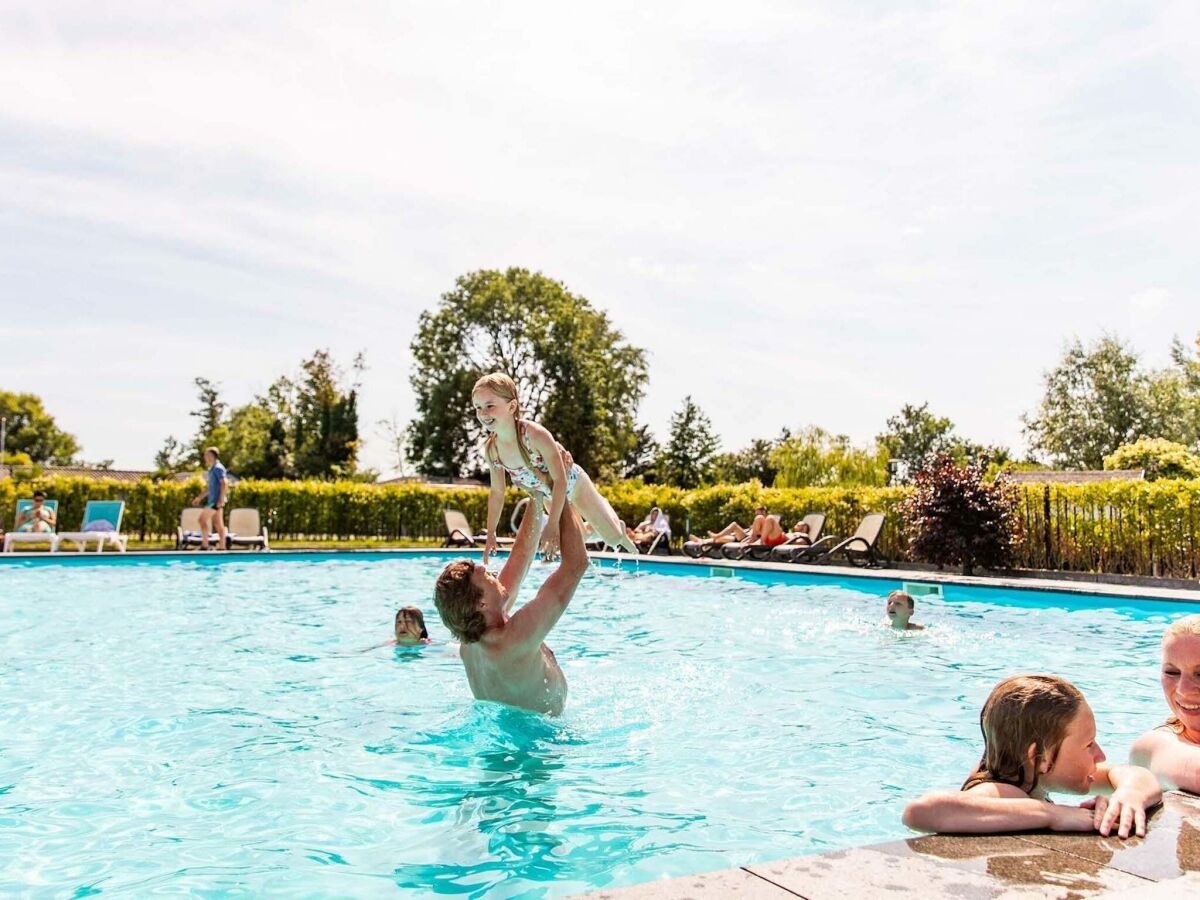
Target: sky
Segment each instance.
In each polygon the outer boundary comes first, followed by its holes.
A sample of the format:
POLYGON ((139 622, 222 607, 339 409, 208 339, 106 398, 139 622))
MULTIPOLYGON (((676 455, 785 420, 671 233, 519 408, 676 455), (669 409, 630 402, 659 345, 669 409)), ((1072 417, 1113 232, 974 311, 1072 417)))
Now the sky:
POLYGON ((649 385, 638 415, 659 436, 689 393, 711 419, 727 450, 810 423, 866 443, 903 404, 926 402, 972 440, 1023 448, 1020 415, 1037 407, 1043 378, 1070 338, 1118 334, 1152 365, 1165 365, 1171 339, 1200 334, 1200 58, 1190 41, 1200 30, 1200 3, 1186 2, 848 2, 524 3, 7 2, 0 20, 0 389, 35 393, 83 446, 83 458, 148 468, 167 435, 190 436, 197 375, 218 382, 227 402, 243 404, 321 347, 343 362, 365 353, 360 405, 364 463, 387 472, 394 467, 377 421, 413 416, 410 348, 418 318, 467 271, 520 266, 546 273, 607 312, 630 342, 648 351, 649 385))

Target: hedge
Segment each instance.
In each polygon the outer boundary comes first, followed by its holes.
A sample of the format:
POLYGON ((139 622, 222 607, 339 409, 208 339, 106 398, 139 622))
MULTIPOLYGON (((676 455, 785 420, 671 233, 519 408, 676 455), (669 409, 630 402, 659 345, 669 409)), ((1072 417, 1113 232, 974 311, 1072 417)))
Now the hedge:
MULTIPOLYGON (((1113 482, 1078 485, 1022 485, 1022 535, 1017 564, 1023 568, 1078 570, 1195 578, 1200 565, 1200 481, 1158 481, 1150 482, 1113 482)), ((354 482, 297 482, 241 480, 231 492, 230 506, 258 507, 273 535, 284 539, 437 538, 444 536, 443 508, 460 508, 477 530, 485 527, 487 490, 414 484, 376 486, 354 482)), ((890 517, 879 547, 890 558, 904 558, 908 548, 896 508, 908 489, 897 487, 767 489, 755 482, 687 490, 628 481, 602 489, 621 517, 630 524, 640 521, 652 505, 659 505, 670 517, 677 544, 689 532, 716 530, 733 520, 749 525, 755 506, 763 503, 789 523, 818 510, 827 514, 826 534, 849 535, 866 512, 884 512, 890 517)), ((42 478, 29 481, 0 480, 0 520, 10 527, 17 496, 28 497, 38 486, 58 500, 61 528, 77 527, 87 499, 125 499, 125 532, 140 539, 165 539, 174 535, 181 511, 202 488, 201 481, 124 483, 73 478, 42 478)), ((512 506, 524 495, 509 490, 501 528, 506 531, 512 506)))

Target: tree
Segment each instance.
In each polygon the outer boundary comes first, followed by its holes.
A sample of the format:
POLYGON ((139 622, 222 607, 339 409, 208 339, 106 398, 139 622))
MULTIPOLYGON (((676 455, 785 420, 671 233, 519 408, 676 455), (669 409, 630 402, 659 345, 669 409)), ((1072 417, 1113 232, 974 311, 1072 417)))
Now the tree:
POLYGON ((333 361, 327 350, 319 350, 301 366, 305 374, 296 387, 293 429, 296 474, 312 477, 334 477, 353 474, 356 468, 358 447, 357 398, 358 378, 364 368, 361 353, 354 361, 355 382, 347 389, 342 385, 343 374, 333 361))
POLYGON ((577 462, 594 475, 617 475, 636 442, 635 414, 647 381, 645 352, 628 344, 603 313, 559 282, 525 269, 511 268, 505 271, 482 270, 459 277, 453 290, 443 295, 437 309, 422 313, 412 347, 415 364, 410 380, 417 400, 417 415, 407 428, 411 458, 421 473, 446 477, 482 472, 481 430, 471 411, 471 390, 478 377, 493 371, 506 372, 518 384, 523 416, 542 423, 573 453, 577 462))
POLYGON ((1150 438, 1142 436, 1134 443, 1122 445, 1104 459, 1105 470, 1120 469, 1143 469, 1147 480, 1166 479, 1200 479, 1200 455, 1192 452, 1185 445, 1160 438, 1150 438))
POLYGON ((891 460, 896 461, 900 483, 908 483, 920 468, 927 457, 937 452, 949 452, 955 447, 954 426, 949 418, 938 417, 929 412, 927 402, 918 406, 905 404, 898 414, 887 419, 885 431, 876 438, 887 452, 891 460))
POLYGON ((658 479, 657 462, 661 454, 661 447, 647 425, 637 426, 634 435, 635 439, 622 461, 622 478, 629 479, 641 478, 648 483, 653 483, 658 479))
POLYGON ((786 428, 779 439, 755 439, 747 446, 738 451, 720 454, 713 459, 713 477, 717 483, 741 484, 757 479, 760 483, 769 486, 774 483, 778 470, 772 460, 776 448, 791 436, 786 428))
POLYGON ((389 461, 393 470, 402 477, 408 474, 409 452, 407 432, 397 412, 393 411, 390 418, 378 420, 376 424, 378 433, 384 440, 389 452, 389 461))
POLYGON ((1059 364, 1045 375, 1045 392, 1037 412, 1023 417, 1024 427, 1032 448, 1047 455, 1058 466, 1099 469, 1105 457, 1122 444, 1132 441, 1145 430, 1147 382, 1140 370, 1138 356, 1115 336, 1105 335, 1087 348, 1077 339, 1068 345, 1059 364))
POLYGON ((854 447, 847 435, 835 435, 817 426, 808 426, 781 442, 770 458, 777 471, 775 487, 799 487, 833 485, 856 485, 881 486, 887 483, 887 453, 878 444, 872 449, 854 447))
POLYGON ((283 376, 271 384, 266 393, 227 413, 228 405, 220 399, 218 386, 204 378, 194 379, 199 393, 199 407, 190 414, 199 421, 196 434, 187 445, 170 436, 155 458, 158 471, 163 474, 201 466, 205 447, 217 446, 229 471, 243 477, 273 478, 310 477, 348 477, 357 474, 358 429, 357 406, 357 378, 363 369, 361 354, 353 363, 356 381, 348 386, 343 383, 344 377, 327 350, 318 350, 300 366, 304 376, 296 380, 283 376))
POLYGON ((711 471, 712 458, 719 447, 719 440, 713 432, 710 420, 693 401, 690 395, 685 397, 683 407, 671 417, 669 429, 670 435, 667 446, 660 459, 659 468, 665 482, 683 488, 694 488, 706 480, 711 471))
POLYGON ((1017 512, 1020 499, 1016 490, 1002 475, 992 484, 983 479, 987 461, 985 456, 964 465, 945 453, 932 456, 915 477, 912 491, 900 504, 900 511, 910 538, 909 551, 912 557, 941 565, 960 564, 965 575, 972 574, 974 567, 1003 568, 1011 565, 1020 536, 1017 512))
POLYGON ((6 452, 14 454, 26 454, 34 464, 70 465, 81 450, 77 440, 73 435, 59 429, 54 419, 45 409, 41 398, 34 394, 0 391, 0 417, 6 418, 6 452))

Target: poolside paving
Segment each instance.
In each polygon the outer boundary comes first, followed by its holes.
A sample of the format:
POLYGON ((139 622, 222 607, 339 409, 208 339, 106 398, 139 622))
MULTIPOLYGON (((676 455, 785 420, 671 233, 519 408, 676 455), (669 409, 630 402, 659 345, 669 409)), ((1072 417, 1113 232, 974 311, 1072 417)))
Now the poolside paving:
POLYGON ((1021 900, 1025 898, 1136 900, 1200 897, 1200 797, 1171 791, 1151 820, 1146 838, 1124 840, 1093 835, 1038 832, 990 836, 932 835, 830 853, 807 856, 588 894, 592 900, 678 900, 721 897, 823 900, 861 900, 878 897, 954 898, 958 900, 1021 900))

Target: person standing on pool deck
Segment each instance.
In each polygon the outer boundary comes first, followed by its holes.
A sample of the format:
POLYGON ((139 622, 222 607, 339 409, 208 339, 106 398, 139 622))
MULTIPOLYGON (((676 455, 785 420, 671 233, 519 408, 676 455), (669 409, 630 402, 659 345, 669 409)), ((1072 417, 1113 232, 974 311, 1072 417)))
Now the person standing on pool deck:
POLYGON ((220 463, 218 448, 210 447, 204 451, 204 459, 209 468, 207 474, 207 489, 193 500, 193 507, 204 502, 204 507, 199 516, 200 522, 201 550, 208 550, 209 535, 214 529, 217 533, 220 550, 225 548, 226 532, 223 516, 223 511, 227 497, 228 483, 225 467, 220 463))
POLYGON ((435 586, 435 603, 443 622, 460 642, 459 653, 474 697, 494 701, 550 715, 562 714, 567 694, 567 683, 554 655, 543 641, 565 610, 589 565, 579 520, 570 505, 563 504, 559 527, 560 566, 548 577, 535 598, 509 617, 517 586, 505 578, 513 566, 513 577, 527 569, 536 545, 536 530, 531 521, 540 517, 526 514, 508 562, 498 578, 473 560, 459 560, 446 565, 435 586))

